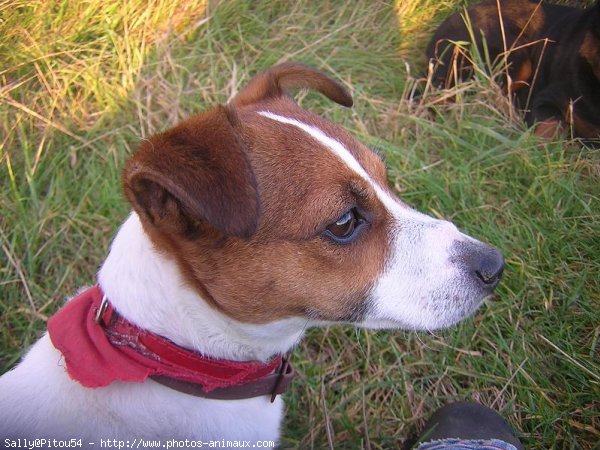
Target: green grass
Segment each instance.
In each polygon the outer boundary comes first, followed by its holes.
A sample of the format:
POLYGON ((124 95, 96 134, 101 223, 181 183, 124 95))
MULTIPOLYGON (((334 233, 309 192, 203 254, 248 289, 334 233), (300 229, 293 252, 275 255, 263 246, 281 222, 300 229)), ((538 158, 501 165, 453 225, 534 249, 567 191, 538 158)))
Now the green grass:
POLYGON ((202 1, 127 2, 125 7, 98 1, 27 2, 11 0, 0 4, 0 258, 0 371, 8 370, 45 328, 45 321, 78 286, 92 283, 117 226, 129 211, 121 193, 120 169, 141 138, 170 126, 189 114, 224 102, 255 73, 283 60, 302 61, 332 73, 352 89, 356 107, 347 111, 312 94, 299 96, 302 104, 345 126, 362 140, 383 150, 388 161, 390 182, 407 202, 430 215, 452 219, 462 230, 502 248, 508 265, 496 299, 454 329, 432 334, 400 332, 371 332, 344 327, 313 331, 292 356, 300 376, 287 396, 287 416, 282 445, 287 448, 395 448, 415 432, 437 406, 460 399, 475 399, 500 411, 515 426, 527 448, 595 449, 600 439, 600 188, 600 153, 568 141, 541 142, 524 126, 494 85, 482 78, 460 87, 455 103, 444 101, 444 92, 427 92, 418 105, 405 100, 415 75, 424 67, 423 49, 436 24, 457 7, 458 1, 403 0, 395 4, 366 0, 357 2, 225 1, 205 5, 202 1))

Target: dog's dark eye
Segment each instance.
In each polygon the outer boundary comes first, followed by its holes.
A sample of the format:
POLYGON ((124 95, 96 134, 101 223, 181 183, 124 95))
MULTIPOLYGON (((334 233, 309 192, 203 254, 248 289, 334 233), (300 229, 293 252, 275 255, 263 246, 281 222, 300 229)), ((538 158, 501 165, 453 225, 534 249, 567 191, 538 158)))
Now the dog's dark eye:
POLYGON ((343 243, 348 243, 352 241, 355 236, 358 229, 365 221, 360 215, 356 209, 357 208, 353 208, 348 211, 335 222, 330 225, 326 228, 325 234, 336 242, 343 243))

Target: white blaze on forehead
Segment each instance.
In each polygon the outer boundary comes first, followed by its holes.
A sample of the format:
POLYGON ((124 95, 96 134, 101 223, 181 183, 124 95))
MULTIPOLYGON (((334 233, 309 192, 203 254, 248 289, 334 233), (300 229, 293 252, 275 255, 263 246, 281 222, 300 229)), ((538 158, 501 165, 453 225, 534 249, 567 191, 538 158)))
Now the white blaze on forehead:
POLYGON ((376 328, 390 328, 435 329, 455 322, 469 313, 479 304, 480 293, 473 288, 460 265, 453 263, 451 250, 453 242, 469 240, 450 222, 435 219, 412 209, 404 204, 373 179, 344 145, 315 126, 304 123, 295 119, 281 116, 268 111, 260 111, 259 115, 278 122, 296 127, 305 132, 326 150, 334 154, 339 160, 371 186, 382 204, 391 214, 395 226, 390 226, 388 231, 391 238, 389 242, 391 251, 387 257, 384 270, 375 281, 370 296, 373 306, 361 326, 376 328), (464 298, 463 306, 457 309, 453 302, 457 298, 464 298))
POLYGON ((317 127, 303 123, 297 120, 285 117, 266 111, 260 111, 258 114, 276 121, 294 126, 304 131, 338 157, 352 170, 371 185, 372 185, 380 201, 391 211, 397 211, 400 209, 407 210, 408 208, 392 197, 380 186, 373 180, 356 159, 340 142, 330 137, 317 127))

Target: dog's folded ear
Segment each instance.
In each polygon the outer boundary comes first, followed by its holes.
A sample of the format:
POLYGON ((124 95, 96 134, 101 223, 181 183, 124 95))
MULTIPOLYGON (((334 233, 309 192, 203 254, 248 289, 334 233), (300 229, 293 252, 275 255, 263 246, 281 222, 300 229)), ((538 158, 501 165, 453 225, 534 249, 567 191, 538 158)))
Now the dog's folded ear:
POLYGON ((344 87, 337 81, 324 73, 305 65, 296 63, 282 63, 271 68, 255 77, 231 100, 231 104, 238 107, 257 103, 261 101, 286 95, 290 89, 303 88, 316 90, 335 102, 350 108, 353 104, 352 97, 344 87))
POLYGON ((210 111, 194 116, 168 131, 158 134, 143 142, 135 154, 127 164, 124 173, 124 183, 126 196, 138 214, 151 226, 169 233, 185 234, 189 237, 194 237, 200 224, 207 224, 228 236, 250 237, 257 228, 259 217, 259 197, 255 179, 242 142, 235 130, 235 112, 225 107, 219 107, 210 111))

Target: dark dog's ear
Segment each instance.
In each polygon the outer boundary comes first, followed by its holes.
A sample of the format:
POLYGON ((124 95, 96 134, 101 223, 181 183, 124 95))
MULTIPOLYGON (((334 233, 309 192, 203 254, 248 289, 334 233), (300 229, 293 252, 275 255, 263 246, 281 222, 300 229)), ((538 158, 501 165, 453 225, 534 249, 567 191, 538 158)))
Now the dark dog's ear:
POLYGON ((587 20, 585 35, 580 48, 579 53, 588 63, 595 77, 600 81, 600 0, 598 0, 594 6, 585 12, 589 11, 589 15, 586 16, 587 20))
POLYGON ((599 6, 594 7, 595 10, 594 15, 595 16, 592 22, 592 26, 586 31, 579 53, 589 64, 596 78, 600 81, 600 6, 599 2, 599 6))
POLYGON ((266 99, 279 97, 287 94, 289 90, 296 88, 304 88, 316 90, 337 103, 350 108, 353 103, 352 97, 340 83, 327 75, 313 68, 297 63, 283 63, 273 67, 253 78, 230 102, 237 107, 256 103, 266 99))
POLYGON ((234 112, 223 107, 218 108, 195 116, 166 132, 156 135, 144 142, 126 166, 124 174, 125 193, 137 213, 151 226, 168 233, 184 234, 189 237, 195 237, 199 224, 207 224, 228 236, 249 237, 256 230, 259 217, 259 199, 255 179, 243 145, 232 124, 236 120, 234 112))

